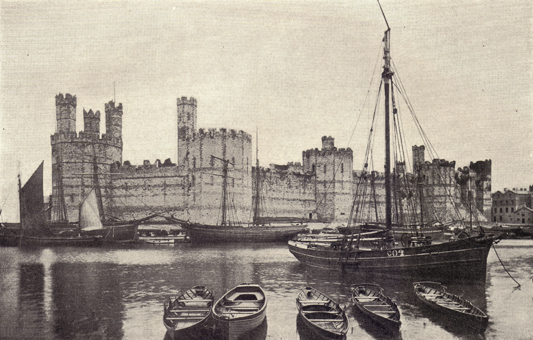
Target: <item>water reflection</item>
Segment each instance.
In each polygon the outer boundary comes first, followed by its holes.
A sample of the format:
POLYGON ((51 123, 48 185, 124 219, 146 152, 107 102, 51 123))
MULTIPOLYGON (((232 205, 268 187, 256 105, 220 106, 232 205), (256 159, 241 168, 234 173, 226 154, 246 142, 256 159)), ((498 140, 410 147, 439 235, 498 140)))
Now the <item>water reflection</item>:
MULTIPOLYGON (((310 286, 326 293, 346 308, 350 325, 346 339, 472 339, 482 337, 459 328, 452 322, 428 309, 416 298, 411 281, 314 270, 300 264, 288 251, 284 244, 198 246, 189 244, 181 244, 174 247, 127 249, 108 249, 102 248, 80 249, 68 248, 36 249, 0 248, 0 338, 53 340, 78 338, 119 339, 162 339, 168 336, 162 321, 164 301, 177 293, 179 289, 201 284, 211 288, 217 298, 235 286, 245 282, 256 283, 262 286, 268 298, 267 323, 262 330, 265 334, 253 334, 251 338, 286 339, 305 339, 305 335, 297 324, 296 296, 303 287, 310 286), (352 285, 364 282, 376 282, 399 306, 402 323, 399 336, 384 335, 378 327, 356 313, 350 300, 352 285)), ((443 282, 450 292, 470 301, 489 315, 489 325, 485 333, 486 338, 533 338, 530 317, 533 310, 533 283, 533 257, 530 250, 533 243, 529 241, 528 246, 498 246, 498 253, 509 271, 522 286, 520 290, 514 290, 515 283, 511 280, 492 251, 489 255, 487 281, 475 284, 443 282)), ((198 339, 211 339, 203 333, 198 339)), ((177 339, 185 339, 184 335, 177 335, 177 339)))
MULTIPOLYGON (((188 330, 184 330, 178 331, 169 330, 165 333, 164 340, 224 340, 224 337, 220 336, 217 331, 214 327, 212 322, 209 322, 207 326, 203 327, 196 327, 192 329, 188 330)), ((266 339, 268 330, 268 324, 266 318, 259 326, 243 334, 238 340, 262 340, 266 339)))
POLYGON ((122 316, 124 308, 122 303, 121 284, 116 274, 115 265, 111 264, 89 263, 55 263, 52 268, 54 315, 54 332, 59 339, 70 339, 76 337, 121 338, 123 334, 122 329, 122 316))

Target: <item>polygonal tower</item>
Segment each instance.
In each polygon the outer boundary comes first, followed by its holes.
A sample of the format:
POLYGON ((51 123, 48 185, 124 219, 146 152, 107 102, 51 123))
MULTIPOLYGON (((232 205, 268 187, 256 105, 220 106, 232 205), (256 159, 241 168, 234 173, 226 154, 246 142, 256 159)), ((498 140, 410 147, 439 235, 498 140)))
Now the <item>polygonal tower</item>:
POLYGON ((56 102, 56 133, 65 134, 76 133, 76 114, 77 98, 67 93, 64 97, 60 92, 55 98, 56 102))
POLYGON ((120 144, 122 144, 122 118, 123 112, 122 103, 120 103, 115 107, 115 101, 110 101, 105 105, 106 121, 106 138, 112 140, 119 141, 120 139, 120 144))
POLYGON ((86 136, 90 136, 94 138, 98 138, 100 134, 100 115, 101 117, 100 111, 93 112, 92 110, 87 111, 83 110, 84 126, 84 132, 88 135, 86 136))
POLYGON ((190 148, 195 134, 197 130, 197 104, 196 99, 192 97, 188 100, 187 97, 183 97, 177 99, 177 108, 178 120, 177 124, 178 134, 178 166, 184 166, 189 167, 188 157, 190 154, 190 148))

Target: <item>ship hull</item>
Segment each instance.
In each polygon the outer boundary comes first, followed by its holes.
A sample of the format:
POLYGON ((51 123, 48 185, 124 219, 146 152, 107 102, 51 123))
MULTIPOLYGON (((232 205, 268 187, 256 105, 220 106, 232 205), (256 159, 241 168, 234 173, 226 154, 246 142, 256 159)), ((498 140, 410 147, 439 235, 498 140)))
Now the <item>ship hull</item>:
POLYGON ((181 226, 188 231, 191 242, 198 243, 221 243, 244 242, 248 243, 261 242, 282 242, 290 239, 299 233, 303 232, 308 225, 302 224, 295 224, 243 227, 245 226, 225 226, 227 227, 209 225, 195 224, 184 224, 181 226))
POLYGON ((312 245, 289 241, 289 250, 299 261, 308 266, 317 268, 355 273, 401 277, 427 277, 453 279, 485 279, 487 258, 491 246, 494 240, 490 235, 485 237, 474 237, 436 244, 414 247, 408 247, 380 250, 355 250, 348 252, 328 247, 316 247, 312 245))

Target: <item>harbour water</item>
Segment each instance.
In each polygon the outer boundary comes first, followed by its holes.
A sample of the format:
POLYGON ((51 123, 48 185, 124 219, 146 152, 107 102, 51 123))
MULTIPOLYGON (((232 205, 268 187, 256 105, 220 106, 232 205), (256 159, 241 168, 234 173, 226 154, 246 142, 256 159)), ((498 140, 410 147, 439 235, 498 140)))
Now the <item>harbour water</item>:
POLYGON ((0 248, 0 339, 169 339, 162 321, 163 302, 176 295, 179 289, 201 284, 210 287, 218 298, 227 290, 238 284, 246 282, 258 283, 265 289, 268 299, 267 322, 248 337, 255 339, 312 339, 297 323, 296 295, 305 285, 317 288, 346 306, 350 322, 347 339, 533 339, 533 240, 504 240, 496 245, 497 253, 515 280, 522 285, 519 289, 502 266, 494 250, 489 253, 486 283, 447 283, 448 291, 468 299, 489 315, 489 326, 483 335, 475 334, 425 308, 417 301, 412 288, 412 282, 402 282, 392 279, 376 280, 399 305, 402 323, 399 334, 388 334, 356 312, 349 301, 350 286, 362 279, 355 276, 346 276, 341 273, 311 270, 302 265, 289 253, 286 244, 212 245, 177 244, 173 245, 144 245, 132 248, 52 248, 34 249, 0 248))

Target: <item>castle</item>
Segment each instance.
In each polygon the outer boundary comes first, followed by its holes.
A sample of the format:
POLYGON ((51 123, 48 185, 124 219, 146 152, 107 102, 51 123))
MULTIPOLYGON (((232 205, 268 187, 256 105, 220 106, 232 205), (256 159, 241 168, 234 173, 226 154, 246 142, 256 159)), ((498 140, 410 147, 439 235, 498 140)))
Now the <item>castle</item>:
MULTIPOLYGON (((79 205, 93 188, 101 198, 99 207, 104 219, 124 219, 141 218, 157 213, 202 223, 215 223, 221 220, 222 188, 225 180, 232 208, 227 219, 235 221, 252 221, 253 205, 260 206, 262 217, 311 219, 327 222, 344 222, 349 218, 352 201, 366 199, 357 195, 360 180, 376 194, 372 204, 380 210, 384 210, 384 175, 377 172, 368 173, 353 170, 353 151, 349 148, 336 148, 332 137, 322 136, 322 148, 302 151, 302 161, 257 168, 252 165, 252 136, 246 132, 227 129, 203 129, 197 127, 197 102, 195 98, 179 97, 176 104, 178 120, 177 165, 168 160, 144 161, 143 165, 134 165, 122 160, 122 105, 111 101, 105 104, 106 133, 100 134, 100 111, 83 111, 84 131, 75 132, 77 96, 58 94, 56 98, 56 132, 51 136, 52 154, 52 180, 51 221, 77 221, 79 205), (226 162, 227 176, 223 175, 226 162)), ((398 195, 411 196, 424 195, 425 205, 418 211, 432 218, 450 219, 449 211, 474 211, 478 219, 486 219, 491 214, 491 160, 480 161, 455 171, 455 163, 437 159, 430 162, 424 160, 424 146, 413 146, 413 163, 418 172, 423 174, 423 190, 416 190, 415 183, 399 186, 398 195)), ((404 183, 413 183, 412 174, 399 174, 398 181, 403 175, 404 183)), ((406 206, 403 202, 395 212, 399 217, 406 206)), ((397 163, 397 168, 401 169, 405 165, 397 163)), ((366 216, 369 220, 376 216, 366 216)))

